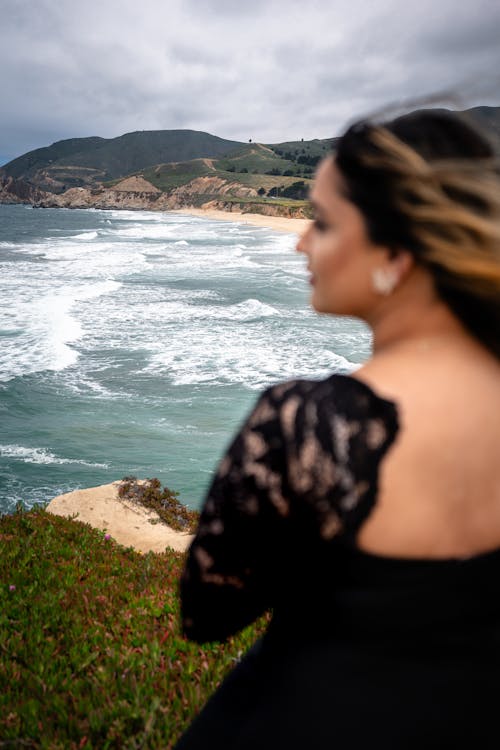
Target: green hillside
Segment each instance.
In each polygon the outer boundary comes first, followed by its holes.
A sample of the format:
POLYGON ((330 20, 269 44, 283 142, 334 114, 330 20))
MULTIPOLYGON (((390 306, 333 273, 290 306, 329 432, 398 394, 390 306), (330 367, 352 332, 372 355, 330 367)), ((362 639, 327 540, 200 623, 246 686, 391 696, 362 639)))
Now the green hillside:
MULTIPOLYGON (((338 139, 319 139, 281 142, 272 144, 244 143, 223 139, 207 133, 190 130, 163 130, 134 132, 110 139, 95 137, 65 140, 28 153, 8 163, 3 169, 4 176, 27 182, 27 189, 37 188, 50 193, 62 193, 71 187, 106 188, 113 187, 125 177, 140 176, 165 193, 181 189, 189 190, 188 202, 194 206, 213 199, 266 202, 280 199, 304 202, 317 165, 338 139), (198 178, 217 178, 212 180, 199 180, 189 187, 198 178)), ((495 147, 500 151, 500 107, 474 107, 460 114, 472 120, 489 135, 495 147)))
MULTIPOLYGON (((164 192, 186 184, 197 177, 210 176, 256 189, 263 188, 267 190, 280 185, 287 186, 296 181, 297 177, 311 176, 313 170, 280 157, 270 148, 261 144, 247 144, 237 149, 221 159, 200 159, 162 164, 134 173, 143 177, 164 192)), ((110 186, 117 181, 105 183, 110 186)))
MULTIPOLYGON (((9 162, 3 166, 3 171, 11 177, 27 179, 36 172, 39 168, 45 168, 53 163, 65 163, 64 160, 80 152, 87 152, 92 153, 94 149, 107 140, 99 137, 90 137, 86 138, 77 138, 69 139, 57 142, 47 147, 43 147, 29 152, 9 162)), ((92 163, 87 166, 94 166, 92 163)))
POLYGON ((32 151, 6 164, 3 169, 7 175, 29 181, 46 190, 57 192, 69 186, 68 181, 81 184, 98 180, 122 177, 160 163, 189 160, 201 157, 220 157, 239 146, 239 142, 226 140, 206 133, 189 130, 165 130, 133 132, 112 139, 96 138, 72 139, 58 142, 48 147, 32 151), (81 169, 92 170, 94 174, 88 174, 89 180, 84 179, 81 169), (76 181, 72 179, 74 171, 78 174, 76 181))

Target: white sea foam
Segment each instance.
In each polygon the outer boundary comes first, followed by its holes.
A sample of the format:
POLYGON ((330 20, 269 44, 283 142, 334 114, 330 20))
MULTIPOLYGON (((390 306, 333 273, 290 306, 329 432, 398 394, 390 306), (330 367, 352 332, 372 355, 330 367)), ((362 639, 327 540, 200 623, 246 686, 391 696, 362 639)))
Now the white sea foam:
POLYGON ((75 364, 79 353, 70 346, 85 334, 81 322, 74 312, 75 306, 113 292, 122 285, 112 279, 89 284, 66 288, 64 292, 49 293, 35 298, 22 298, 9 311, 9 331, 16 334, 11 340, 3 341, 2 354, 0 362, 0 382, 16 377, 46 370, 59 371, 75 364))
POLYGON ((78 234, 74 236, 74 239, 85 240, 91 240, 96 239, 98 235, 97 231, 88 231, 90 232, 85 232, 78 234))
POLYGON ((170 239, 172 234, 178 231, 178 227, 174 225, 156 225, 141 224, 136 226, 121 228, 110 230, 108 233, 119 238, 121 237, 144 240, 170 239))
POLYGON ((226 318, 243 321, 244 320, 248 321, 271 316, 280 315, 279 309, 255 299, 248 299, 233 306, 228 307, 221 317, 226 318))
POLYGON ((145 476, 167 470, 184 499, 196 506, 199 483, 204 483, 230 424, 249 401, 249 389, 258 390, 272 383, 298 377, 317 378, 336 372, 351 372, 369 346, 368 335, 352 322, 315 315, 309 306, 304 259, 294 251, 296 237, 236 222, 211 221, 187 215, 129 211, 55 211, 51 213, 34 212, 22 220, 33 220, 31 235, 17 237, 13 224, 2 236, 4 257, 0 270, 0 377, 4 410, 1 453, 7 479, 0 477, 0 511, 4 508, 2 497, 33 497, 34 488, 44 487, 47 499, 57 494, 68 476, 73 486, 87 484, 89 467, 123 464, 123 470, 145 476), (34 423, 63 428, 53 404, 57 404, 63 422, 72 414, 72 445, 70 455, 49 435, 35 446, 34 423), (88 451, 88 425, 110 417, 116 428, 92 433, 98 465, 88 451), (14 418, 19 409, 30 409, 25 428, 14 418), (49 467, 60 464, 56 485, 49 467), (32 375, 28 380, 11 381, 17 375, 32 375))
POLYGON ((109 468, 108 464, 95 462, 89 462, 79 459, 62 458, 54 454, 45 448, 29 447, 17 445, 0 445, 0 456, 21 461, 25 463, 40 464, 73 464, 85 466, 93 468, 109 468))
POLYGON ((273 327, 269 328, 266 320, 259 322, 252 322, 249 328, 227 327, 220 329, 209 326, 194 330, 187 335, 177 335, 149 342, 152 354, 147 370, 157 375, 166 377, 175 385, 191 385, 210 384, 214 385, 239 384, 252 389, 259 389, 272 383, 296 377, 320 378, 334 372, 347 374, 355 369, 358 365, 330 349, 304 345, 299 334, 293 342, 285 342, 280 346, 273 327))

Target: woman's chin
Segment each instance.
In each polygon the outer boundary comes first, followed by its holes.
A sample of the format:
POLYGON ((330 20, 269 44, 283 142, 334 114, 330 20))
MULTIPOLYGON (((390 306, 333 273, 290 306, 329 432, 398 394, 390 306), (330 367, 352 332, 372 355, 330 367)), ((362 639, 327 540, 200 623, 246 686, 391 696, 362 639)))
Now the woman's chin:
POLYGON ((328 305, 325 300, 320 299, 322 298, 317 293, 314 289, 311 295, 310 302, 312 307, 316 312, 321 313, 327 313, 331 312, 331 305, 328 305))
POLYGON ((313 291, 310 300, 311 307, 318 313, 324 314, 352 316, 356 317, 356 313, 352 310, 341 306, 332 304, 331 300, 329 301, 322 299, 313 291))

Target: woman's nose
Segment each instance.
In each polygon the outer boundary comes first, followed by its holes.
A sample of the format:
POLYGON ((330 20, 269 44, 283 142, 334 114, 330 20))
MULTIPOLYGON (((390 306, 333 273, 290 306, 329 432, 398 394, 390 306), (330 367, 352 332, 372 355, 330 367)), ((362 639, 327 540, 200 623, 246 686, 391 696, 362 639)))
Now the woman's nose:
POLYGON ((304 231, 300 236, 298 240, 296 246, 296 251, 302 253, 308 253, 308 240, 312 227, 312 222, 304 231))

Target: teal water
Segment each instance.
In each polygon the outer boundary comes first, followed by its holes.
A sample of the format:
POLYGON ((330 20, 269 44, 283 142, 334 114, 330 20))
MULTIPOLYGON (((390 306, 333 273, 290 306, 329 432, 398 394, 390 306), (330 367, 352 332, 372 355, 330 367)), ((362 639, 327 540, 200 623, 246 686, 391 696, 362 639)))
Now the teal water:
POLYGON ((308 306, 309 290, 304 258, 295 252, 296 236, 232 221, 217 221, 185 215, 144 212, 47 209, 0 205, 0 512, 11 512, 19 499, 29 506, 64 492, 110 482, 129 474, 157 478, 180 493, 182 502, 199 509, 216 462, 263 387, 293 377, 323 377, 332 372, 347 373, 369 356, 371 340, 367 326, 353 319, 318 315, 308 306))

